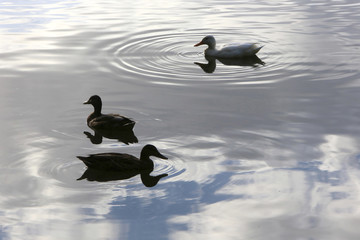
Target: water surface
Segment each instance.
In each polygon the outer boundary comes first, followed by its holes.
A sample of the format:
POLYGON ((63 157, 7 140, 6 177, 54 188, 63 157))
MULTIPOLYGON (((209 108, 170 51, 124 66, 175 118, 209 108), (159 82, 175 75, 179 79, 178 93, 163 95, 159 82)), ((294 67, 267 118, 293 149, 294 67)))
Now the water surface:
POLYGON ((226 2, 222 1, 113 1, 53 0, 49 1, 4 1, 0 3, 0 37, 0 109, 1 155, 0 182, 0 239, 275 239, 327 239, 360 239, 358 231, 360 206, 359 187, 360 180, 359 145, 360 128, 359 87, 359 26, 360 4, 356 1, 249 1, 226 2), (78 180, 87 168, 75 156, 103 152, 122 152, 138 156, 145 144, 154 144, 169 160, 154 159, 155 167, 152 176, 168 174, 153 187, 145 187, 139 174, 129 179, 110 181, 78 180), (94 145, 84 133, 95 134, 86 124, 86 117, 92 111, 91 106, 81 104, 93 94, 101 95, 105 112, 120 113, 137 120, 134 130, 138 143, 125 143, 116 139, 103 138, 94 145), (193 48, 207 34, 215 35, 219 46, 235 42, 257 42, 265 47, 257 54, 263 64, 211 62, 204 58, 203 47, 193 48))

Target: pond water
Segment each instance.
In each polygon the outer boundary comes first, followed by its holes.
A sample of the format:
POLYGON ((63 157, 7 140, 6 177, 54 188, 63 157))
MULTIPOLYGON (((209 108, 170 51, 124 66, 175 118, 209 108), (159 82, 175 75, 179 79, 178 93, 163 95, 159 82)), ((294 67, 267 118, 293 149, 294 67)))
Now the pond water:
POLYGON ((359 239, 360 209, 360 72, 359 67, 360 3, 354 0, 204 1, 156 1, 21 0, 0 2, 0 56, 0 133, 0 239, 251 239, 318 240, 359 239), (154 144, 168 160, 153 158, 155 166, 151 176, 166 174, 155 186, 146 186, 139 174, 124 180, 92 178, 78 180, 87 168, 75 157, 102 152, 120 152, 138 156, 145 144, 154 144), (95 93, 103 98, 103 111, 119 113, 137 120, 132 138, 129 142, 104 137, 88 139, 95 134, 86 124, 86 119, 93 107, 81 104, 95 93), (215 35, 218 45, 236 42, 256 42, 265 47, 257 54, 263 63, 207 61, 204 57, 203 46, 195 48, 194 44, 209 34, 215 35))

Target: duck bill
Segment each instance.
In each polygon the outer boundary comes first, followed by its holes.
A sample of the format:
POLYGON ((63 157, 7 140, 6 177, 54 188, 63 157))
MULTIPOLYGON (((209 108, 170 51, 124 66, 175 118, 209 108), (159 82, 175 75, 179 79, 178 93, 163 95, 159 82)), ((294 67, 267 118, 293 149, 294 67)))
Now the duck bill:
POLYGON ((203 43, 201 40, 200 42, 194 45, 194 47, 196 47, 202 45, 203 43))
POLYGON ((89 100, 84 102, 82 103, 84 104, 90 104, 89 100))
POLYGON ((163 155, 159 153, 155 156, 162 159, 169 159, 163 155))

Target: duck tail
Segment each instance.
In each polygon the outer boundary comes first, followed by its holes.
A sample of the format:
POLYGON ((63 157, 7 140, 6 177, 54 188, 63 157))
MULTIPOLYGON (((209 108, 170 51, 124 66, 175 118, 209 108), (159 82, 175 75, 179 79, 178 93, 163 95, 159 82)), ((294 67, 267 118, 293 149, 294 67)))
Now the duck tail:
POLYGON ((79 181, 87 178, 85 174, 85 173, 79 178, 75 180, 79 181))
POLYGON ((84 161, 82 162, 86 161, 87 157, 80 156, 76 156, 79 160, 84 161))
POLYGON ((253 46, 253 53, 255 54, 259 52, 264 46, 265 45, 259 46, 255 44, 253 46))
POLYGON ((84 164, 89 167, 91 164, 88 160, 88 157, 78 156, 77 157, 78 159, 82 161, 83 161, 84 164))

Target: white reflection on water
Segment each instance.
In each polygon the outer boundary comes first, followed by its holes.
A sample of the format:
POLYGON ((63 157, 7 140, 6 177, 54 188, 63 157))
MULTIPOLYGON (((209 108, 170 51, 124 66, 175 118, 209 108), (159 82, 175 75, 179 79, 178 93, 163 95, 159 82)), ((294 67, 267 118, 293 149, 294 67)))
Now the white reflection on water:
POLYGON ((0 26, 0 31, 4 31, 17 34, 18 33, 26 33, 42 27, 47 24, 55 20, 67 18, 67 14, 62 11, 65 8, 71 7, 74 3, 72 1, 50 0, 29 1, 25 0, 18 0, 16 1, 3 1, 0 3, 0 7, 2 11, 3 22, 0 26))
POLYGON ((357 239, 359 235, 355 229, 360 220, 356 215, 360 210, 360 206, 358 208, 360 172, 351 167, 353 159, 349 159, 348 153, 357 152, 357 146, 353 139, 343 136, 327 136, 327 142, 321 146, 328 153, 313 163, 318 167, 307 166, 296 168, 278 168, 245 173, 239 173, 232 176, 228 184, 213 194, 220 196, 233 196, 224 201, 207 202, 206 200, 201 204, 198 212, 186 215, 173 217, 168 221, 173 225, 174 231, 171 235, 171 239, 185 239, 189 238, 206 239, 303 239, 357 239), (184 230, 175 230, 179 228, 184 230))

